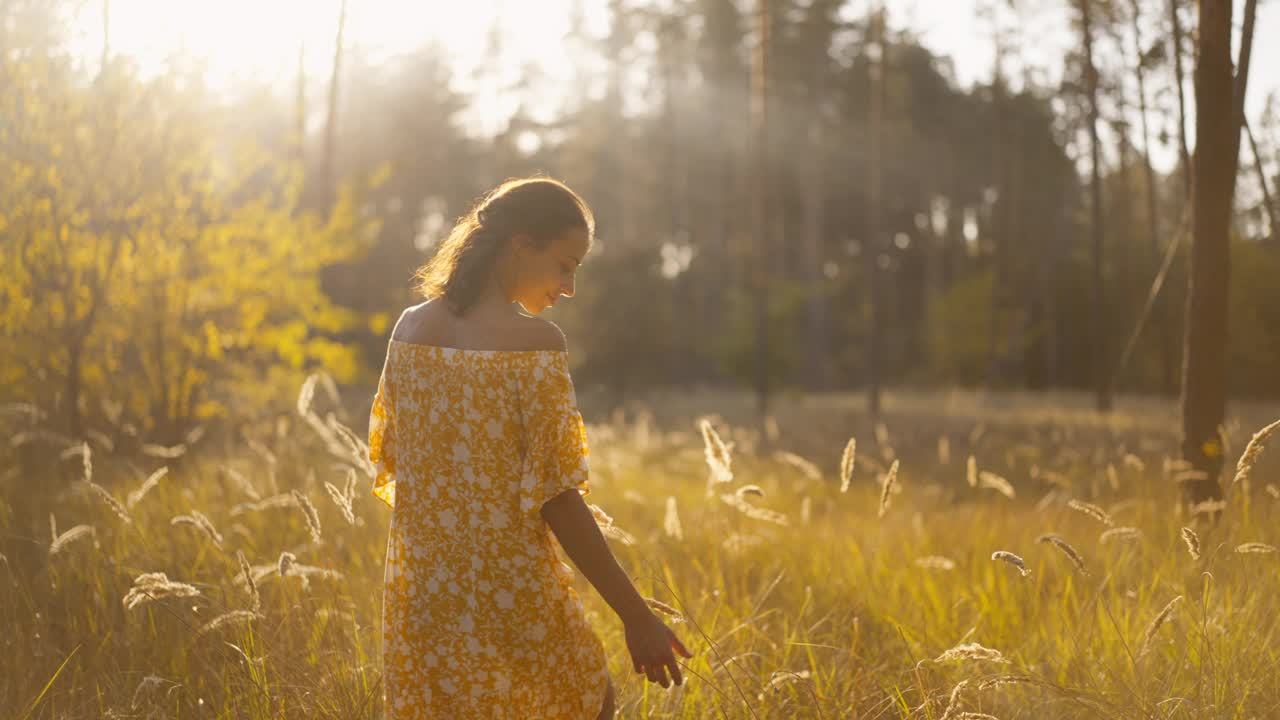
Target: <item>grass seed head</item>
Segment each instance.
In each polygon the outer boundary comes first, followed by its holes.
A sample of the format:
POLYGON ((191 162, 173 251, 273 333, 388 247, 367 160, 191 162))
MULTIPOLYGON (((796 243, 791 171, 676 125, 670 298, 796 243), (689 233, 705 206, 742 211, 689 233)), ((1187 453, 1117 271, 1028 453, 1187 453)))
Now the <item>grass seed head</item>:
POLYGON ((1258 542, 1249 542, 1237 546, 1234 551, 1241 554, 1268 553, 1273 553, 1277 552, 1277 548, 1269 544, 1258 542))
POLYGON ((1110 515, 1096 505, 1075 499, 1068 501, 1068 507, 1069 507, 1097 520, 1108 526, 1114 525, 1114 522, 1110 515))
POLYGON ((1152 621, 1148 626, 1144 634, 1143 640, 1139 652, 1139 657, 1144 656, 1148 651, 1156 635, 1163 625, 1170 620, 1176 607, 1183 599, 1183 595, 1178 595, 1169 602, 1152 621))
POLYGON ((1082 556, 1062 537, 1053 533, 1047 533, 1037 537, 1037 542, 1051 544, 1063 553, 1070 561, 1076 569, 1084 575, 1088 575, 1082 556))
POLYGON ((944 652, 936 658, 934 662, 945 662, 965 660, 975 660, 992 662, 1004 664, 1011 662, 1005 658, 1000 651, 983 646, 977 642, 958 645, 944 652))
POLYGON ((136 577, 133 586, 123 599, 123 604, 126 610, 132 609, 140 605, 167 597, 194 597, 200 595, 200 591, 190 584, 169 580, 166 574, 162 572, 145 573, 136 577))
POLYGON ((1201 556, 1201 544, 1198 535, 1189 527, 1181 527, 1181 535, 1193 560, 1199 560, 1201 556))
POLYGON ((1276 420, 1254 434, 1238 461, 1236 471, 1231 484, 1239 483, 1247 480, 1252 468, 1270 436, 1280 429, 1280 420, 1276 420))
POLYGON ((304 516, 313 542, 317 543, 321 542, 321 530, 320 521, 317 510, 304 493, 294 489, 291 494, 304 516))
POLYGON ((1116 527, 1105 531, 1099 535, 1099 539, 1100 543, 1105 544, 1115 541, 1135 541, 1141 539, 1143 533, 1140 529, 1133 527, 1116 527))
POLYGON ((879 503, 878 516, 883 517, 887 510, 889 505, 890 497, 897 479, 899 467, 899 460, 895 459, 890 468, 883 481, 879 503))
POLYGON ((1022 558, 1014 553, 1006 551, 994 551, 991 556, 991 559, 1001 561, 1010 564, 1019 570, 1021 576, 1026 577, 1032 574, 1022 558))
POLYGON ((842 455, 840 465, 840 475, 841 479, 840 490, 841 494, 847 492, 852 478, 856 454, 856 439, 852 437, 848 441, 842 455))

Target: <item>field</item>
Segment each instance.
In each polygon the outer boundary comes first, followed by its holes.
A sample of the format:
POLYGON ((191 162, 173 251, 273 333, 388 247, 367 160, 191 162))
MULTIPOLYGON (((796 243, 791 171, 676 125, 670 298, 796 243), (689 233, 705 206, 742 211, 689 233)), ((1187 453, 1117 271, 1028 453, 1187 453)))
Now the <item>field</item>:
MULTIPOLYGON (((882 424, 870 423, 855 396, 779 397, 772 422, 754 430, 746 396, 703 393, 651 400, 649 412, 598 416, 583 393, 591 443, 592 495, 615 551, 643 593, 675 608, 674 628, 692 651, 683 687, 664 690, 631 673, 620 624, 583 579, 579 588, 610 653, 622 718, 1280 718, 1280 659, 1278 645, 1280 450, 1262 451, 1247 477, 1228 486, 1226 507, 1178 510, 1175 406, 1163 400, 1120 398, 1117 411, 1103 419, 1071 395, 890 394, 882 424)), ((297 410, 229 435, 193 437, 189 448, 131 447, 126 432, 92 433, 86 445, 43 430, 35 413, 9 406, 0 417, 11 439, 0 452, 0 653, 0 707, 5 718, 381 718, 378 641, 383 554, 390 511, 373 497, 357 446, 369 397, 340 398, 322 383, 305 387, 297 410)), ((1228 482, 1253 433, 1280 416, 1280 407, 1233 406, 1227 446, 1228 482)))

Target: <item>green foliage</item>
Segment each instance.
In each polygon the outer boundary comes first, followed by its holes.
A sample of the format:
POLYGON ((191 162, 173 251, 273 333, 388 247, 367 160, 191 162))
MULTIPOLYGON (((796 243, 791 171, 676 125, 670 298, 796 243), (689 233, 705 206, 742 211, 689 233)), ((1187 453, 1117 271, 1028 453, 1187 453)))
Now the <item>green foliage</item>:
MULTIPOLYGON (((798 283, 776 282, 770 286, 767 313, 766 357, 768 382, 774 387, 801 366, 801 355, 804 351, 803 338, 804 310, 806 306, 807 287, 798 283)), ((726 327, 722 329, 715 346, 717 358, 723 371, 745 387, 753 387, 756 380, 759 342, 758 307, 756 294, 735 288, 730 292, 728 305, 731 310, 726 327)))
POLYGON ((1010 333, 1011 326, 1019 320, 1016 311, 1002 308, 994 317, 998 323, 993 330, 992 296, 994 289, 994 273, 987 270, 972 273, 938 297, 929 310, 929 356, 933 364, 933 376, 940 380, 967 386, 977 385, 990 379, 992 358, 1024 354, 1033 338, 1026 334, 1010 333))
POLYGON ((0 357, 5 399, 29 401, 64 414, 73 433, 84 415, 106 406, 143 431, 173 437, 191 423, 239 411, 255 412, 262 402, 282 399, 257 384, 260 377, 274 364, 293 370, 294 380, 319 367, 346 381, 356 376, 358 356, 329 337, 363 319, 334 305, 319 287, 319 270, 363 251, 376 224, 358 216, 358 193, 347 187, 331 211, 322 215, 299 208, 300 172, 217 125, 218 110, 195 90, 182 90, 168 78, 139 82, 120 67, 111 67, 92 84, 85 84, 58 55, 35 56, 28 63, 4 63, 0 85, 0 226, 5 261, 0 266, 0 327, 7 349, 0 357))

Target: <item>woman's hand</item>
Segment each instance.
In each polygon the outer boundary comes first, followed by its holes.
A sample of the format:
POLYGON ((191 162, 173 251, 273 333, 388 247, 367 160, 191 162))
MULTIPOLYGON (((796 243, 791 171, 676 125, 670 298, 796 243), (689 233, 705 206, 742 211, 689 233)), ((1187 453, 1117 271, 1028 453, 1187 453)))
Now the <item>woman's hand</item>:
POLYGON ((657 615, 650 611, 634 620, 625 623, 625 639, 632 658, 635 672, 647 674, 648 679, 667 689, 673 679, 676 685, 682 685, 682 674, 672 651, 677 651, 687 658, 692 656, 675 634, 657 615))

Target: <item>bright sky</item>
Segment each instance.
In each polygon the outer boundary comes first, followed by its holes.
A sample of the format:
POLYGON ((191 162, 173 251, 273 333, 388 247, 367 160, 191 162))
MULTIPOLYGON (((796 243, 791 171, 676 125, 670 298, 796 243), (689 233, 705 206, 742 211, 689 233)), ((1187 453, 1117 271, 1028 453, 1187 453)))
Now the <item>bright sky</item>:
MULTIPOLYGON (((573 49, 560 40, 568 30, 574 0, 349 0, 346 43, 376 58, 414 49, 428 41, 438 42, 455 62, 457 87, 477 98, 471 122, 495 129, 516 102, 495 89, 503 82, 516 80, 523 66, 531 65, 550 78, 571 78, 575 70, 573 49), (503 57, 508 60, 487 81, 476 82, 496 19, 499 23, 503 57)), ((179 49, 205 60, 211 85, 228 88, 244 77, 283 83, 294 82, 299 42, 305 44, 308 75, 314 79, 328 78, 338 14, 339 0, 111 0, 111 50, 136 57, 145 72, 163 72, 167 56, 179 49)), ((961 85, 990 80, 993 60, 992 21, 979 13, 979 7, 1006 5, 1004 0, 897 0, 889 3, 892 27, 910 27, 927 47, 952 59, 961 85)), ((1065 50, 1077 42, 1071 26, 1073 0, 1019 0, 1022 17, 1005 16, 998 22, 1009 31, 1017 52, 1042 80, 1057 83, 1065 50)), ((1280 91, 1280 44, 1266 39, 1280 37, 1280 2, 1261 2, 1255 36, 1248 103, 1249 116, 1257 118, 1269 93, 1280 91)), ((80 18, 79 45, 87 57, 96 58, 101 50, 103 0, 90 0, 80 18)), ((603 0, 582 0, 587 31, 600 36, 607 31, 608 17, 603 0)), ((851 0, 848 13, 862 15, 871 0, 851 0)), ((1144 5, 1164 14, 1167 0, 1144 0, 1144 5)), ((1243 0, 1235 0, 1237 28, 1241 21, 1243 0)), ((568 81, 553 86, 572 87, 568 81)))

